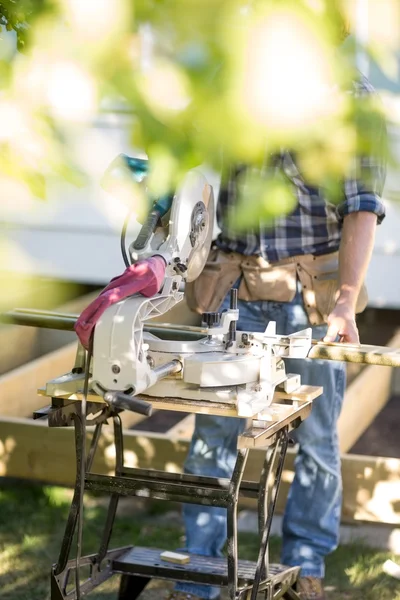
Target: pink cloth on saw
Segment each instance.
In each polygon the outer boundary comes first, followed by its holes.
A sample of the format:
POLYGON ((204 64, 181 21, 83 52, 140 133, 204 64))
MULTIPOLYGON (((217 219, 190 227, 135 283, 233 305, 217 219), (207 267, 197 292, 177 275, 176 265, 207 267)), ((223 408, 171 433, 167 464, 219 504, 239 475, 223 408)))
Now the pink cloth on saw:
POLYGON ((139 293, 144 296, 149 297, 157 293, 160 289, 164 280, 166 267, 164 259, 160 256, 155 256, 150 258, 141 260, 127 268, 122 275, 114 277, 106 287, 100 294, 80 315, 74 327, 80 341, 85 348, 88 349, 93 331, 97 322, 108 307, 128 297, 139 293))

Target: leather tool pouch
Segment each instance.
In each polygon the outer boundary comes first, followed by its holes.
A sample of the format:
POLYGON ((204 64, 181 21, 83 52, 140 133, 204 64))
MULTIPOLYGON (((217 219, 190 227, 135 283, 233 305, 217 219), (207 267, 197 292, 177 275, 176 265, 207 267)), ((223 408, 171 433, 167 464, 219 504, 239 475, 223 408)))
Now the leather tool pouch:
POLYGON ((273 265, 261 257, 255 256, 243 257, 241 264, 242 279, 239 287, 238 294, 239 299, 247 301, 267 300, 278 302, 287 302, 292 301, 296 293, 296 265, 293 263, 278 265, 273 265))
POLYGON ((198 278, 192 282, 186 284, 185 289, 185 294, 187 305, 191 310, 200 314, 209 311, 218 311, 224 299, 241 274, 239 255, 235 253, 226 253, 216 248, 211 250, 208 260, 202 272, 198 278))
MULTIPOLYGON (((338 252, 328 254, 320 256, 307 255, 299 258, 299 260, 296 264, 298 277, 301 283, 302 290, 305 308, 308 314, 311 324, 322 324, 327 322, 327 318, 335 306, 338 289, 339 264, 338 263, 338 252)), ((368 299, 367 290, 363 283, 356 305, 356 313, 362 312, 367 305, 368 299)))
MULTIPOLYGON (((244 256, 234 252, 225 252, 215 248, 210 251, 209 258, 200 276, 194 281, 185 285, 185 295, 187 304, 191 310, 200 314, 209 311, 218 311, 224 299, 233 285, 241 277, 238 293, 239 300, 250 301, 261 301, 289 302, 294 299, 297 288, 297 280, 300 279, 305 309, 312 325, 325 324, 328 316, 335 306, 338 284, 338 252, 319 256, 307 255, 295 257, 271 264, 259 256, 244 256)), ((357 302, 356 313, 362 312, 367 305, 368 297, 365 285, 363 285, 357 302)))

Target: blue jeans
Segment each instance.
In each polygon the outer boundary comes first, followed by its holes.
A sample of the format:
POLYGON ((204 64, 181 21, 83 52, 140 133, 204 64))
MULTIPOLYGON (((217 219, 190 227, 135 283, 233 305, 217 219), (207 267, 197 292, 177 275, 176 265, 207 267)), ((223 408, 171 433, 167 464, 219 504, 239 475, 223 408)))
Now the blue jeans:
MULTIPOLYGON (((300 373, 303 385, 323 386, 324 392, 314 403, 311 415, 291 435, 299 445, 299 450, 295 463, 295 475, 288 497, 283 522, 283 532, 282 563, 288 566, 301 566, 301 576, 324 577, 324 558, 337 547, 340 521, 342 494, 341 469, 337 430, 337 421, 341 409, 345 387, 345 363, 306 359, 285 359, 287 373, 300 373)), ((238 435, 242 430, 244 422, 240 419, 203 415, 197 415, 195 429, 185 467, 187 473, 220 477, 231 477, 237 454, 236 444, 238 435)), ((278 334, 288 334, 310 326, 299 292, 291 303, 277 303, 268 301, 250 302, 239 302, 239 329, 250 331, 263 331, 270 321, 276 321, 278 334)), ((220 556, 226 539, 226 509, 194 505, 184 505, 184 516, 186 531, 186 548, 188 552, 210 556, 220 556)), ((209 600, 219 596, 219 588, 198 584, 178 583, 175 589, 194 594, 209 600)), ((314 326, 313 338, 322 339, 326 326, 314 326)), ((229 302, 226 298, 222 309, 228 306, 229 302)))

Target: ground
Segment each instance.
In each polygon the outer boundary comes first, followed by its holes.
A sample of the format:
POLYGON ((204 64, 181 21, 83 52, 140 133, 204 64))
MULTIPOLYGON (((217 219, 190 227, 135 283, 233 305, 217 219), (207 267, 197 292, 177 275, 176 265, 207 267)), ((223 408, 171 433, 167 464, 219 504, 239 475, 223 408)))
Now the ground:
MULTIPOLYGON (((58 553, 71 499, 71 491, 55 487, 9 482, 0 489, 0 600, 49 600, 49 570, 58 553)), ((329 600, 400 600, 400 582, 382 573, 382 565, 387 558, 397 559, 388 553, 366 547, 358 543, 341 547, 328 559, 327 582, 329 600)), ((121 503, 115 527, 111 546, 116 547, 129 544, 147 545, 167 549, 176 549, 183 544, 183 531, 178 506, 171 512, 165 513, 166 503, 144 503, 125 498, 121 503)), ((95 552, 105 515, 106 507, 105 498, 87 496, 85 504, 84 553, 95 552)), ((117 575, 89 595, 92 600, 116 600, 119 581, 117 575)), ((257 551, 257 536, 253 534, 240 534, 240 558, 254 559, 257 551)), ((154 581, 142 595, 140 600, 164 600, 170 587, 166 582, 154 581)), ((280 540, 274 538, 271 544, 272 559, 278 561, 280 540)))

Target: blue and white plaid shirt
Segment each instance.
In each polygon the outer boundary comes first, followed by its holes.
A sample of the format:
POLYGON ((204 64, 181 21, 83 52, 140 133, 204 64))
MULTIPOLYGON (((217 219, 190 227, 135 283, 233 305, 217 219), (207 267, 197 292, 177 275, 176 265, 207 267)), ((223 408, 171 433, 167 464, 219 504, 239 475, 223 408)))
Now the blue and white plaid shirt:
MULTIPOLYGON (((221 187, 217 210, 217 219, 221 232, 216 241, 217 246, 224 250, 234 251, 244 255, 260 255, 271 262, 297 255, 312 254, 316 255, 334 252, 339 248, 343 218, 350 213, 364 211, 375 213, 379 223, 384 219, 385 209, 381 200, 386 172, 386 164, 381 156, 365 156, 354 159, 353 176, 344 180, 343 191, 343 201, 338 204, 330 203, 326 198, 323 189, 310 186, 304 180, 296 165, 294 158, 289 152, 284 151, 278 158, 278 166, 293 185, 294 192, 297 198, 297 205, 293 212, 266 224, 261 222, 258 227, 246 232, 234 232, 229 225, 229 219, 237 201, 237 171, 232 175, 227 185, 221 187)), ((376 92, 364 76, 354 83, 354 95, 359 98, 376 92)), ((386 126, 382 118, 381 132, 378 132, 377 147, 385 140, 386 126)))

